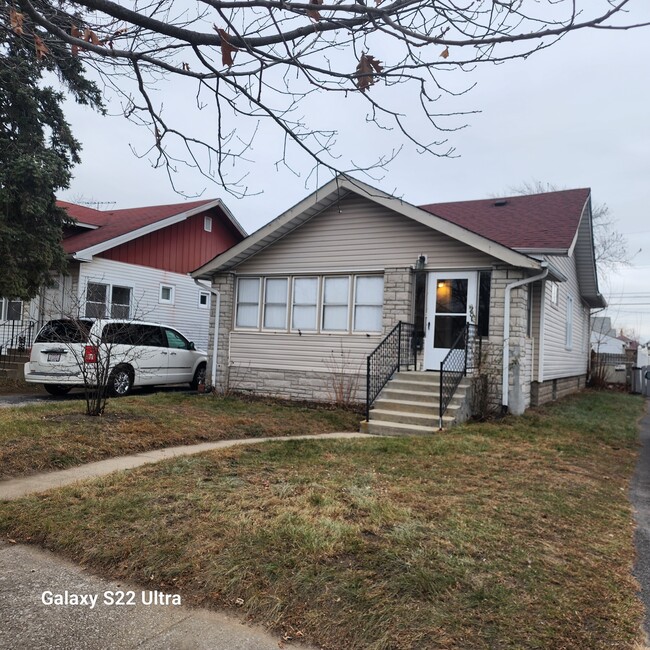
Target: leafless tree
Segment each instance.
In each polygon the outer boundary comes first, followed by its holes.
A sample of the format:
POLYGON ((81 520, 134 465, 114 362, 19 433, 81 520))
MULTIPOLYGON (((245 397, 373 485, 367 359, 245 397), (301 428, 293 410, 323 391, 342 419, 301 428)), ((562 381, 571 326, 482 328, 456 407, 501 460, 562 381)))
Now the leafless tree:
POLYGON ((236 194, 247 194, 247 180, 237 175, 238 163, 250 156, 259 125, 270 121, 279 131, 277 163, 295 170, 300 152, 311 157, 314 171, 322 167, 332 171, 371 170, 386 165, 406 142, 437 157, 454 155, 446 133, 463 127, 471 111, 446 110, 440 98, 465 93, 472 84, 452 72, 469 72, 476 64, 523 58, 548 47, 571 32, 586 30, 623 30, 647 25, 635 13, 644 4, 642 0, 365 0, 329 3, 325 0, 134 0, 130 3, 107 0, 0 0, 0 27, 10 36, 32 41, 39 57, 49 57, 63 45, 96 71, 119 98, 124 116, 150 130, 151 150, 139 153, 172 172, 181 164, 188 164, 236 194), (367 122, 396 132, 395 147, 375 161, 340 160, 336 130, 330 126, 320 101, 323 91, 340 97, 333 110, 364 115, 367 122), (214 133, 196 132, 189 113, 182 124, 171 123, 164 109, 164 92, 194 97, 196 109, 214 109, 214 133), (426 119, 425 128, 409 120, 417 112, 426 119), (164 78, 173 79, 173 87, 160 85, 164 78))

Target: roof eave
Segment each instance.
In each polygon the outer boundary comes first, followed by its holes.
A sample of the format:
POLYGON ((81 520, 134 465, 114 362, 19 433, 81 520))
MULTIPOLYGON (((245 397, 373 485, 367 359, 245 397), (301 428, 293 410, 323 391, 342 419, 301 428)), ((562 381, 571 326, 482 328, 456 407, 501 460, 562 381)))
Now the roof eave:
MULTIPOLYGON (((93 256, 146 235, 183 221, 191 217, 219 206, 223 210, 225 207, 220 198, 205 204, 152 223, 135 230, 126 233, 72 253, 76 259, 87 261, 91 260, 93 256)), ((233 217, 233 223, 239 231, 245 234, 245 232, 233 217)), ((229 218, 231 218, 229 211, 225 214, 229 218)))
POLYGON ((537 270, 541 268, 539 261, 478 234, 431 213, 385 193, 362 182, 345 176, 338 176, 241 242, 194 271, 191 275, 196 278, 209 279, 217 273, 228 271, 281 238, 310 219, 340 198, 342 190, 346 193, 352 192, 437 231, 441 232, 472 247, 513 266, 537 270))

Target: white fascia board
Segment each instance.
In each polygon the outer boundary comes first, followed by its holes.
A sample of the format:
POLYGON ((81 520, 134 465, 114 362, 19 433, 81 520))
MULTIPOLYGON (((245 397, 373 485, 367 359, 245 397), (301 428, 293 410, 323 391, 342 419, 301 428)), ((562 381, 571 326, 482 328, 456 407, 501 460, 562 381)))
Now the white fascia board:
POLYGON ((191 217, 216 207, 223 207, 222 200, 218 199, 184 212, 177 214, 127 233, 79 251, 74 254, 75 259, 90 260, 92 256, 146 235, 183 221, 191 217))
POLYGON ((538 270, 541 268, 538 262, 530 257, 489 239, 451 222, 373 188, 359 181, 352 179, 345 179, 340 184, 359 194, 364 193, 370 199, 383 206, 455 239, 489 255, 514 266, 538 270))
POLYGON ((580 219, 571 245, 569 249, 568 255, 572 256, 580 234, 582 222, 586 215, 589 214, 589 220, 590 232, 592 232, 592 218, 590 204, 591 196, 590 192, 585 203, 582 210, 580 219))
MULTIPOLYGON (((537 270, 541 268, 538 261, 410 204, 355 179, 343 176, 339 176, 328 183, 235 246, 215 258, 192 273, 192 277, 205 277, 227 266, 230 261, 252 249, 265 239, 270 238, 264 247, 274 243, 273 234, 285 227, 290 226, 281 236, 285 236, 291 229, 291 222, 302 214, 333 194, 342 190, 359 195, 428 227, 449 236, 489 255, 514 266, 537 270)), ((260 252, 261 248, 255 248, 254 253, 260 252)))
POLYGON ((74 220, 73 226, 78 227, 80 227, 91 230, 95 230, 99 228, 100 226, 95 225, 86 223, 78 220, 74 220))

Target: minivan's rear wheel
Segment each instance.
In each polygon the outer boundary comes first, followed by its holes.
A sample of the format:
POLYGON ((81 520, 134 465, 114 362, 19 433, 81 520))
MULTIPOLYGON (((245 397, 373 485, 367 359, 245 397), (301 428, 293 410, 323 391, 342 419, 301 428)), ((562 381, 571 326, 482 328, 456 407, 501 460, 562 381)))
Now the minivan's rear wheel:
POLYGON ((45 390, 50 394, 54 396, 62 396, 67 394, 71 389, 71 387, 63 385, 51 384, 44 384, 45 390))
POLYGON ((193 390, 197 390, 200 384, 205 384, 206 376, 206 364, 201 363, 195 372, 193 379, 190 383, 190 388, 193 390))
POLYGON ((132 369, 125 366, 121 366, 116 368, 111 372, 108 383, 108 390, 111 396, 118 397, 128 395, 131 391, 134 379, 132 369))

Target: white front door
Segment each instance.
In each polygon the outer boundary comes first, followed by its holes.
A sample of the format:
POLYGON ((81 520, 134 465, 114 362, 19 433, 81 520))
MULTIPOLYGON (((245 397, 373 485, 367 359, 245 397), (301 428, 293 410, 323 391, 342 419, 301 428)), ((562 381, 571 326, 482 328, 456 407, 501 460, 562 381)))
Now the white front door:
POLYGON ((477 272, 432 272, 428 274, 427 299, 427 312, 425 332, 425 343, 424 366, 426 370, 439 370, 442 362, 467 323, 476 321, 477 289, 477 272))

